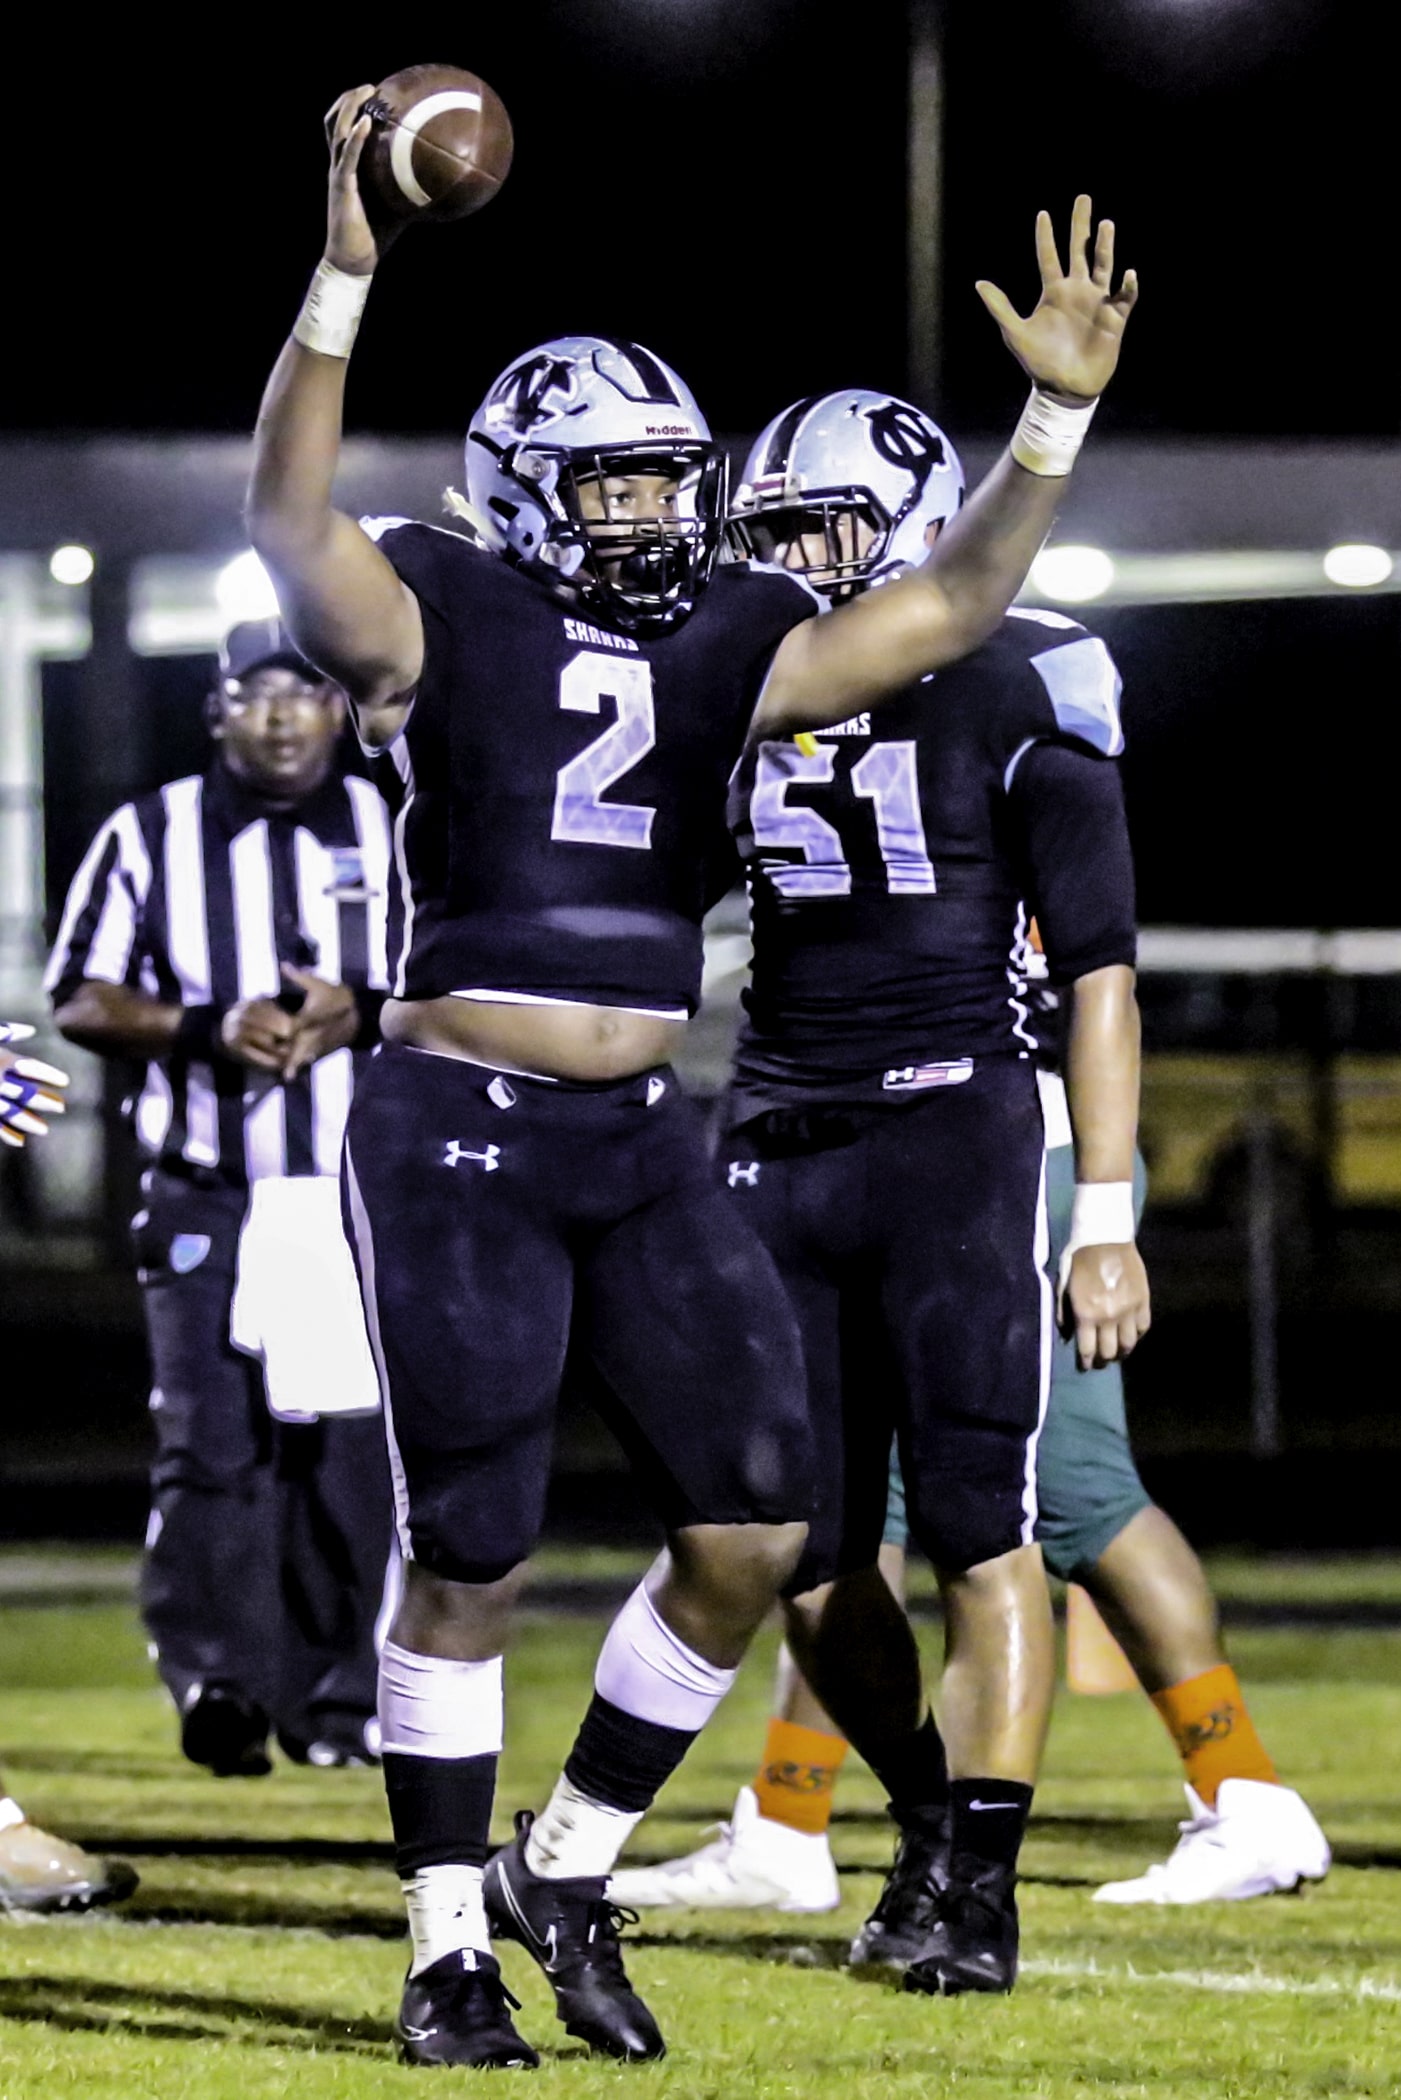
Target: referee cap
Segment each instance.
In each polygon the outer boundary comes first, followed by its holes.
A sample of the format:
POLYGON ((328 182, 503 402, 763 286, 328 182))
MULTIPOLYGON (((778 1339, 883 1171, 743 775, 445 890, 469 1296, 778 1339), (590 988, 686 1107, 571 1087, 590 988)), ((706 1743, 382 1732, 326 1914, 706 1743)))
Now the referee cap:
POLYGON ((219 666, 221 680, 240 681, 259 669, 271 666, 282 666, 300 673, 320 684, 324 676, 302 654, 277 618, 241 621, 228 630, 220 649, 219 666))

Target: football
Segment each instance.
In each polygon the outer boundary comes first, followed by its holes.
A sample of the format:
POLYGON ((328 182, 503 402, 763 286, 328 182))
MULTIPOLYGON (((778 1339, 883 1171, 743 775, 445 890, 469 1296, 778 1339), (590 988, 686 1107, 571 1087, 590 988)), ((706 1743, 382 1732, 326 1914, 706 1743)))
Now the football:
POLYGON ((503 104, 488 84, 471 72, 447 65, 422 64, 403 69, 384 80, 364 106, 374 126, 360 161, 360 184, 373 219, 384 214, 399 224, 417 221, 446 222, 470 216, 493 198, 510 169, 513 147, 512 126, 503 104))

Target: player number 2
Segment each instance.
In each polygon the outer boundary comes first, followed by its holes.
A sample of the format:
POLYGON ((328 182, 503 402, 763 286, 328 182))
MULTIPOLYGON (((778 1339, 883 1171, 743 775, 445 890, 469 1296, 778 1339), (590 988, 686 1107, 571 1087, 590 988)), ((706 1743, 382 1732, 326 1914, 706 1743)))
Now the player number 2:
MULTIPOLYGON (((834 779, 837 747, 823 743, 809 756, 788 742, 761 745, 750 812, 754 838, 758 848, 795 848, 803 852, 805 865, 772 865, 768 871, 778 894, 795 900, 850 895, 851 873, 838 830, 812 807, 788 803, 788 789, 795 784, 825 785, 834 779)), ((914 741, 874 743, 853 766, 850 777, 854 794, 872 803, 889 894, 936 894, 937 884, 924 833, 914 741)))
POLYGON ((608 700, 617 712, 608 727, 558 772, 551 835, 555 840, 648 850, 655 809, 625 802, 603 801, 602 796, 653 749, 656 739, 652 670, 646 659, 617 657, 586 649, 573 657, 560 675, 559 706, 568 711, 598 716, 608 700))

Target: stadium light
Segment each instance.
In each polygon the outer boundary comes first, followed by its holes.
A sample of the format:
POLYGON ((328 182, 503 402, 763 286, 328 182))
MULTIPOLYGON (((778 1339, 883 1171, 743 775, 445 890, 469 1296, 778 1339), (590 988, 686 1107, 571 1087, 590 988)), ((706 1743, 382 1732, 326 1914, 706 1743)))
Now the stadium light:
POLYGON ((215 589, 219 611, 226 624, 231 625, 244 621, 274 618, 278 616, 279 608, 273 584, 259 557, 251 548, 233 558, 220 570, 215 589))
POLYGON ((1115 564, 1107 552, 1092 546, 1063 545, 1047 549, 1038 556, 1031 570, 1030 585, 1037 595, 1056 602, 1077 604, 1090 602, 1103 596, 1111 587, 1115 578, 1115 564))
POLYGON ((79 544, 71 543, 56 548, 50 557, 49 572, 54 581, 64 586, 77 587, 89 581, 95 570, 95 560, 91 550, 79 544))
POLYGON ((1323 556, 1324 575, 1335 585, 1352 588, 1363 588, 1385 583, 1390 579, 1393 571, 1393 559, 1387 551, 1374 545, 1362 543, 1345 543, 1333 547, 1323 556))

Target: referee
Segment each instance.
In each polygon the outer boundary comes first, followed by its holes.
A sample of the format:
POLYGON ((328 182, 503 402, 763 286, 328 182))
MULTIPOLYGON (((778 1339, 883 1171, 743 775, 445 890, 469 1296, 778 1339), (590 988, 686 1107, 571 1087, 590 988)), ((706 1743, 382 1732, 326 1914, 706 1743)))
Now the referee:
MULTIPOLYGON (((179 1710, 184 1754, 220 1774, 265 1774, 270 1726, 288 1756, 321 1765, 369 1762, 376 1752, 374 1631, 391 1546, 391 1501, 381 1423, 374 1419, 274 1420, 257 1363, 230 1345, 230 1318, 251 1191, 274 1178, 336 1177, 355 1073, 378 1038, 379 1010, 387 993, 390 820, 378 792, 337 765, 345 698, 296 652, 275 622, 242 622, 227 635, 206 716, 217 750, 208 769, 120 807, 99 830, 72 883, 46 980, 63 1035, 108 1057, 146 1060, 134 1125, 148 1165, 134 1235, 154 1376, 155 1461, 141 1600, 162 1676, 179 1710)), ((304 1301, 299 1284, 284 1322, 297 1340, 304 1301)))

